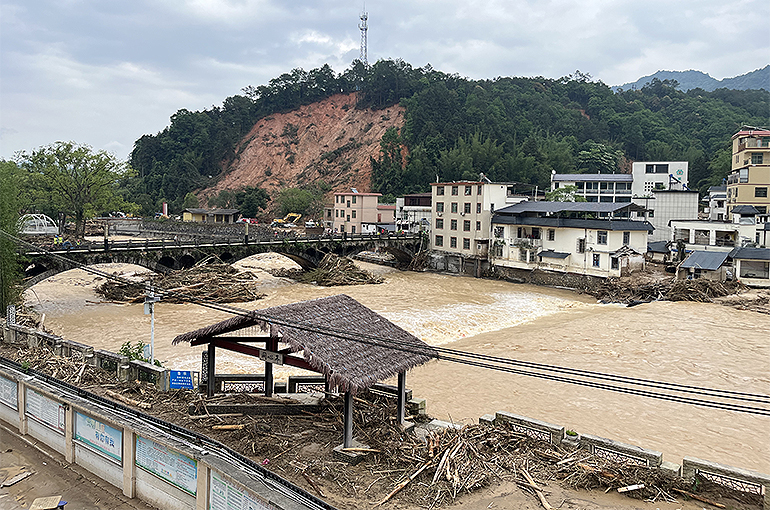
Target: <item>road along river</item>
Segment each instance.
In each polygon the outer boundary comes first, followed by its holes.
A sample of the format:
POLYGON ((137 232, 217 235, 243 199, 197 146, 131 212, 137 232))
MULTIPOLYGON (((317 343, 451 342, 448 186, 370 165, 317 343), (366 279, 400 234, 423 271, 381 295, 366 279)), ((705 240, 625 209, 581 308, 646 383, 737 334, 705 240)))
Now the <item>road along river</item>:
MULTIPOLYGON (((258 269, 286 265, 287 260, 276 254, 262 254, 237 263, 258 273, 265 299, 238 305, 253 310, 344 292, 430 344, 487 355, 682 384, 750 393, 770 394, 770 316, 711 304, 658 302, 631 307, 597 304, 594 300, 568 291, 442 274, 402 272, 361 262, 363 266, 386 277, 385 284, 348 287, 323 288, 274 277, 258 269)), ((476 422, 480 415, 502 410, 562 425, 577 432, 597 435, 664 452, 664 459, 678 463, 687 455, 770 474, 770 417, 701 407, 532 378, 442 361, 416 368, 409 373, 407 383, 417 397, 428 399, 428 413, 437 418, 465 423, 476 422)), ((94 277, 76 269, 53 277, 29 289, 24 298, 46 315, 46 326, 66 338, 116 352, 124 342, 149 341, 149 317, 143 314, 143 305, 94 304, 94 277)), ((174 336, 230 317, 226 314, 193 305, 161 304, 156 305, 155 354, 169 368, 200 370, 200 349, 170 345, 174 336)), ((217 372, 262 372, 261 364, 234 353, 218 357, 217 372)), ((142 271, 137 266, 106 265, 102 269, 125 272, 142 271)), ((280 380, 289 370, 276 373, 280 380)))

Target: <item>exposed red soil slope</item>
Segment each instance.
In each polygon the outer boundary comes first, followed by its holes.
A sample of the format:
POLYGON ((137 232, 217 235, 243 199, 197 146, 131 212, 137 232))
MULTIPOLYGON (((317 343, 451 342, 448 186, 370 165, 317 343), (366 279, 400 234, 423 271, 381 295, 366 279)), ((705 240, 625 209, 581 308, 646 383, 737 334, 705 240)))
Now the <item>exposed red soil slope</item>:
POLYGON ((237 156, 224 176, 213 186, 201 192, 201 197, 208 197, 225 189, 233 190, 249 186, 262 187, 274 198, 281 189, 300 186, 322 180, 331 185, 335 192, 355 188, 362 192, 371 192, 371 157, 379 158, 381 138, 389 127, 401 128, 404 124, 404 109, 397 105, 381 110, 356 110, 355 105, 355 94, 340 94, 288 113, 271 115, 257 122, 236 150, 237 156))

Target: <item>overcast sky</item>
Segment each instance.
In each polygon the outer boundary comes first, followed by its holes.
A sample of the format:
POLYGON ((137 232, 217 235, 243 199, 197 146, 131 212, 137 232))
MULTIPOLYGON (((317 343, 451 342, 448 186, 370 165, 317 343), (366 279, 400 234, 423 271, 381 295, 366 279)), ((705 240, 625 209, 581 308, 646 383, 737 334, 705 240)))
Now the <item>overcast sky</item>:
MULTIPOLYGON (((29 151, 58 140, 71 140, 114 152, 121 160, 128 157, 135 141, 144 134, 155 134, 169 124, 169 117, 180 109, 199 110, 216 105, 248 85, 258 86, 298 66, 309 70, 329 63, 339 74, 359 55, 361 1, 185 0, 0 0, 0 158, 10 159, 17 150, 29 151)), ((769 0, 714 1, 639 0, 527 1, 418 0, 368 1, 365 6, 369 16, 369 62, 398 57, 417 67, 430 63, 434 69, 475 79, 502 76, 543 76, 555 79, 580 70, 609 85, 620 85, 661 70, 701 70, 718 79, 744 74, 770 63, 769 0)))

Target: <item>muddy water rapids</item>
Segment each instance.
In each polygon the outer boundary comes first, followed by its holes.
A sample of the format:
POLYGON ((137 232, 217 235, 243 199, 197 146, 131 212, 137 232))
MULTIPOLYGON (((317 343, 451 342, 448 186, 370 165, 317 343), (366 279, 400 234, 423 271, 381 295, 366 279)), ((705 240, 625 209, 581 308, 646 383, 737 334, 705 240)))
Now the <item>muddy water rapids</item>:
MULTIPOLYGON (((361 262, 361 266, 385 276, 385 284, 348 287, 324 288, 273 277, 261 269, 291 264, 278 254, 265 254, 242 260, 236 265, 257 272, 265 299, 238 305, 253 310, 344 292, 430 344, 494 356, 695 386, 770 395, 770 316, 713 304, 656 302, 630 308, 603 304, 568 291, 442 274, 402 272, 361 262)), ((462 423, 475 423, 481 415, 502 410, 564 426, 577 432, 601 436, 663 452, 665 459, 679 464, 686 455, 770 474, 770 417, 683 404, 482 369, 445 361, 435 361, 408 372, 407 383, 417 397, 427 399, 428 413, 437 418, 462 423)), ((141 305, 99 304, 92 288, 100 282, 83 271, 73 270, 43 281, 24 294, 27 301, 46 315, 46 326, 66 338, 116 352, 125 341, 149 343, 150 325, 141 305)), ((174 336, 229 318, 226 314, 193 305, 156 304, 155 355, 169 368, 200 371, 200 348, 170 344, 174 336)), ((237 354, 223 352, 216 362, 218 373, 261 373, 261 363, 237 354)), ((143 270, 135 266, 105 265, 100 269, 125 273, 143 270)), ((286 378, 291 369, 278 370, 277 379, 286 378)))

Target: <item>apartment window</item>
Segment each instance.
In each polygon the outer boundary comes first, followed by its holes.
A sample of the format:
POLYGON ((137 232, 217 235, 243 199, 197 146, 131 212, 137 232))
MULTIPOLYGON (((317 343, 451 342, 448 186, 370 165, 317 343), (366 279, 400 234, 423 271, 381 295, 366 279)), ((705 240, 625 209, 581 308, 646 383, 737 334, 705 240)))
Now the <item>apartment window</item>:
POLYGON ((356 219, 356 210, 352 210, 351 212, 352 218, 356 219))
POLYGON ((464 238, 463 241, 463 249, 468 250, 470 249, 470 239, 468 238, 464 238))
POLYGON ((555 239, 555 229, 548 229, 547 234, 547 240, 550 241, 554 241, 555 239))
POLYGON ((335 217, 339 217, 339 210, 335 209, 335 217))
POLYGON ((348 214, 346 218, 346 222, 347 221, 349 222, 351 218, 349 214, 348 214))
POLYGON ((443 246, 443 236, 441 235, 436 235, 435 238, 435 246, 443 246))
POLYGON ((476 206, 476 213, 479 214, 481 213, 481 209, 482 207, 481 203, 477 203, 476 206))
POLYGON ((766 187, 755 187, 754 191, 755 197, 761 198, 765 198, 769 195, 767 194, 768 188, 766 187))
POLYGON ((583 182, 577 182, 576 184, 577 190, 581 192, 583 191, 585 187, 585 183, 583 182))
POLYGON ((351 233, 354 234, 356 233, 356 226, 354 225, 352 226, 351 227, 351 233))
POLYGON ((504 235, 504 227, 500 226, 496 226, 498 227, 494 227, 494 236, 497 238, 502 238, 504 235))
POLYGON ((630 232, 623 232, 623 244, 625 245, 629 245, 630 243, 630 232))
POLYGON ((471 229, 471 221, 469 220, 464 220, 463 225, 463 230, 466 231, 470 231, 471 229))
POLYGON ((352 198, 352 203, 355 204, 356 204, 356 200, 357 198, 358 197, 354 196, 352 198))
POLYGON ((458 211, 458 203, 456 202, 452 202, 451 205, 451 213, 457 213, 458 211))
POLYGON ((457 230, 457 228, 458 224, 456 219, 452 219, 450 222, 450 229, 453 230, 457 230))
POLYGON ((435 222, 435 228, 438 229, 443 229, 444 224, 444 220, 440 218, 437 218, 435 222))
POLYGON ((650 209, 648 212, 647 217, 648 218, 654 218, 654 210, 650 209))
POLYGON ((532 230, 531 235, 533 239, 541 239, 541 229, 536 227, 533 227, 532 230))
POLYGON ((611 269, 615 270, 619 269, 619 259, 616 257, 612 257, 611 260, 611 269))
POLYGON ((749 169, 745 168, 739 170, 739 183, 748 183, 749 181, 748 170, 749 169))
POLYGON ((437 202, 436 205, 436 211, 439 212, 444 212, 444 203, 442 202, 437 202))
POLYGON ((669 164, 647 164, 645 168, 645 173, 668 174, 669 172, 669 164))
POLYGON ((593 254, 593 256, 592 263, 593 267, 600 267, 600 254, 593 254))
POLYGON ((457 248, 457 238, 455 237, 450 237, 450 248, 457 248))
POLYGON ((451 195, 453 196, 457 196, 458 194, 458 186, 452 186, 451 191, 451 195))
POLYGON ((468 214, 471 213, 471 204, 469 203, 464 203, 464 213, 468 214))
POLYGON ((579 253, 584 253, 586 250, 586 242, 584 238, 581 238, 577 240, 576 251, 579 253))
POLYGON ((751 164, 758 165, 759 165, 763 164, 763 153, 751 153, 751 164))
POLYGON ((767 212, 767 206, 754 206, 757 210, 759 214, 766 214, 767 212))
POLYGON ((477 195, 481 195, 482 193, 482 185, 478 185, 477 188, 477 195))
POLYGON ((444 194, 444 187, 442 186, 437 186, 436 189, 436 195, 441 196, 445 195, 444 194))
POLYGON ((466 196, 470 196, 472 193, 472 186, 464 186, 464 195, 466 196))
POLYGON ((476 221, 476 230, 479 231, 481 230, 481 223, 480 221, 476 221))
POLYGON ((608 240, 608 232, 606 231, 597 231, 597 244, 599 244, 606 245, 608 240))

